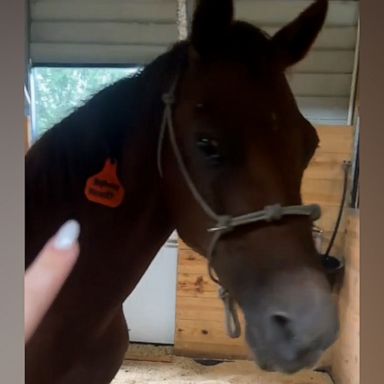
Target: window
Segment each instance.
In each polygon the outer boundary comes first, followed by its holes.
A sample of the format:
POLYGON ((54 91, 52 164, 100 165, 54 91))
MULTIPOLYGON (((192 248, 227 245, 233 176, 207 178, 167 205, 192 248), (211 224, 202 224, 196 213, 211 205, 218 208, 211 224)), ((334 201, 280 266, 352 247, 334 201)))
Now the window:
POLYGON ((110 84, 124 77, 134 75, 141 67, 129 68, 62 67, 34 67, 31 72, 32 106, 32 140, 34 141, 55 124, 68 115, 79 106, 88 100, 91 96, 110 84))

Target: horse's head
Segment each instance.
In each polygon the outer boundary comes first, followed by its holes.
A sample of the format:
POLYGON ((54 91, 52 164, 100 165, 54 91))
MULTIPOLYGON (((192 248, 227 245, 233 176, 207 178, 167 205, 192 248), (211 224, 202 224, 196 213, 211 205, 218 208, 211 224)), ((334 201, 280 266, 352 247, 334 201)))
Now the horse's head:
MULTIPOLYGON (((302 204, 300 189, 303 173, 317 148, 318 140, 315 128, 300 114, 283 71, 304 58, 323 25, 327 10, 327 0, 318 0, 296 19, 270 38, 250 24, 233 21, 233 2, 229 0, 201 0, 196 9, 190 41, 187 66, 178 80, 172 118, 176 143, 194 187, 212 210, 219 215, 235 216, 262 210, 265 206, 277 204, 289 206, 302 204)), ((337 311, 331 295, 331 290, 313 241, 311 219, 304 215, 292 215, 271 223, 265 221, 245 224, 222 234, 213 251, 211 263, 221 283, 237 301, 245 314, 247 340, 260 366, 265 369, 293 372, 314 364, 320 356, 335 340, 338 330, 337 311)), ((213 234, 206 230, 216 224, 202 207, 202 202, 191 192, 168 138, 164 143, 162 164, 169 202, 178 232, 187 244, 206 256, 213 234)))

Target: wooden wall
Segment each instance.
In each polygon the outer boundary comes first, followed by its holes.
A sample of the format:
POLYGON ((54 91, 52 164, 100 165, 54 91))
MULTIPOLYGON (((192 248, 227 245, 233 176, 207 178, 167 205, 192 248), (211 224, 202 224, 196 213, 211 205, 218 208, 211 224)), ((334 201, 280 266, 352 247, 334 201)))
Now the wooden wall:
MULTIPOLYGON (((223 308, 222 302, 217 296, 217 287, 209 278, 205 259, 193 251, 180 240, 179 245, 178 277, 176 317, 175 354, 187 356, 208 358, 249 358, 249 352, 242 338, 233 340, 228 337, 225 328, 223 308)), ((305 174, 302 190, 305 203, 318 203, 322 206, 323 214, 320 220, 316 224, 325 231, 325 246, 326 246, 336 220, 342 191, 343 181, 342 161, 351 160, 353 151, 354 131, 353 127, 339 126, 321 126, 317 128, 321 143, 311 164, 305 174)), ((341 226, 334 254, 343 255, 345 218, 341 226)))
POLYGON ((359 210, 350 212, 346 226, 346 237, 345 250, 346 270, 344 282, 342 289, 339 296, 339 304, 341 327, 340 337, 334 348, 332 359, 332 371, 336 384, 360 384, 360 355, 359 351, 360 347, 359 337, 360 331, 360 229, 359 210))
POLYGON ((178 40, 177 19, 177 0, 130 0, 120 1, 100 0, 96 1, 88 0, 72 0, 62 1, 30 0, 30 39, 29 44, 31 60, 36 64, 40 63, 67 64, 121 64, 144 65, 166 51, 169 46, 178 40))

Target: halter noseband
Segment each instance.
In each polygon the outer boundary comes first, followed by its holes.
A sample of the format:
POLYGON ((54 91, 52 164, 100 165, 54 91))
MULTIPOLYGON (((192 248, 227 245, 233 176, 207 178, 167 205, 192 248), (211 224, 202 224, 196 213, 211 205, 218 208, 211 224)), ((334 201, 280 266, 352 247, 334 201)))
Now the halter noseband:
POLYGON ((212 264, 215 248, 222 235, 229 232, 238 227, 244 225, 263 222, 268 223, 275 222, 280 220, 287 216, 306 216, 315 221, 320 218, 321 214, 320 206, 316 204, 306 205, 282 206, 279 204, 268 206, 261 210, 237 216, 225 215, 220 215, 215 212, 201 195, 195 185, 187 169, 176 140, 172 115, 172 107, 175 102, 175 93, 178 81, 177 76, 170 88, 169 92, 164 94, 162 98, 165 106, 159 138, 157 157, 157 162, 160 175, 162 176, 162 167, 161 158, 163 143, 167 127, 172 148, 180 171, 190 191, 199 205, 208 216, 215 222, 214 226, 207 229, 207 231, 213 234, 207 250, 207 255, 209 274, 212 280, 220 286, 219 295, 223 302, 225 307, 226 321, 228 333, 231 338, 236 338, 240 336, 241 330, 240 324, 236 310, 234 300, 226 289, 223 288, 218 278, 214 276, 212 264))

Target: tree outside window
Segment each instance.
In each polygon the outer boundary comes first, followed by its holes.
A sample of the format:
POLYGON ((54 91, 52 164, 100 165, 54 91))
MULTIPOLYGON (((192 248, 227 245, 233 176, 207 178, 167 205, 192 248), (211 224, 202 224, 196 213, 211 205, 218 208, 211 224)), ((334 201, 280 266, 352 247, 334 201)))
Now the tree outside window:
POLYGON ((107 86, 125 77, 134 75, 141 68, 95 68, 55 67, 34 67, 32 71, 33 95, 34 110, 33 117, 33 137, 36 139, 49 129, 84 103, 88 101, 91 96, 107 86))

